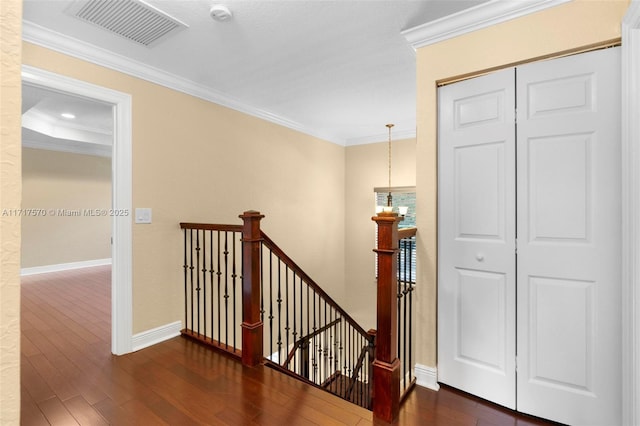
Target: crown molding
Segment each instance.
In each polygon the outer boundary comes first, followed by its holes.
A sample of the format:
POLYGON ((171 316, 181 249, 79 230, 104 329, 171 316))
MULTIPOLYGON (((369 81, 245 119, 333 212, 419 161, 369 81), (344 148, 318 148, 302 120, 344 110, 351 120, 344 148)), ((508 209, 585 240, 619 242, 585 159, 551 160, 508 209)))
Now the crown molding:
POLYGON ((573 0, 527 0, 521 1, 492 0, 459 12, 400 32, 414 49, 433 44, 514 19, 568 2, 573 0))
POLYGON ((104 67, 136 77, 237 111, 238 111, 293 130, 343 146, 345 145, 345 141, 336 135, 308 128, 301 124, 245 103, 205 86, 126 57, 85 42, 45 28, 29 21, 23 20, 22 40, 34 44, 104 67))
MULTIPOLYGON (((346 146, 351 146, 369 144, 384 142, 387 142, 388 138, 388 133, 380 133, 378 134, 355 138, 351 138, 346 141, 346 146)), ((402 130, 395 130, 393 133, 393 141, 405 139, 409 139, 416 138, 416 129, 404 129, 402 130)))

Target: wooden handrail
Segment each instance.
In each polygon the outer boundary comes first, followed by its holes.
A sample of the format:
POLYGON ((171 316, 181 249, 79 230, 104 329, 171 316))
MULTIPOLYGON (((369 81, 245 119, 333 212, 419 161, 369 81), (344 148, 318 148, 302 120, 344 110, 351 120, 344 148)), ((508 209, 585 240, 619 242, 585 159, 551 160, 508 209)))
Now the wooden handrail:
POLYGON ((412 227, 408 228, 402 228, 398 229, 398 236, 399 240, 410 238, 416 236, 417 232, 417 228, 415 227, 412 227))
POLYGON ((357 378, 363 366, 365 357, 367 353, 370 353, 370 346, 364 345, 362 349, 360 354, 356 365, 353 371, 350 379, 350 383, 346 393, 346 398, 344 399, 350 400, 351 394, 355 385, 357 381, 357 378))
POLYGON ((295 343, 293 347, 289 353, 287 359, 282 365, 286 368, 289 364, 293 358, 297 350, 304 342, 321 333, 341 322, 341 318, 339 318, 311 333, 299 339, 295 343))
POLYGON ((243 225, 218 224, 191 223, 186 222, 182 222, 180 225, 181 229, 194 229, 203 230, 222 231, 226 231, 241 232, 243 229, 243 225))
POLYGON ((263 232, 262 233, 263 244, 274 254, 311 288, 319 295, 334 309, 355 329, 369 341, 370 337, 364 329, 345 311, 314 281, 281 249, 263 232))

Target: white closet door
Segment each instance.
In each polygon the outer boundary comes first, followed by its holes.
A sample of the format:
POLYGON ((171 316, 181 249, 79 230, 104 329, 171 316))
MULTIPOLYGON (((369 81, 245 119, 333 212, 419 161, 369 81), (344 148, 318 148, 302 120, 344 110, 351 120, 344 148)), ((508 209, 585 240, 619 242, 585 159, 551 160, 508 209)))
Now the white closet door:
POLYGON ((621 410, 620 217, 620 116, 619 49, 609 49, 517 67, 517 171, 518 175, 517 326, 517 406, 519 411, 573 425, 621 425, 621 410))
POLYGON ((438 326, 438 371, 439 381, 511 408, 515 408, 515 189, 514 70, 512 69, 439 88, 439 145, 438 326))

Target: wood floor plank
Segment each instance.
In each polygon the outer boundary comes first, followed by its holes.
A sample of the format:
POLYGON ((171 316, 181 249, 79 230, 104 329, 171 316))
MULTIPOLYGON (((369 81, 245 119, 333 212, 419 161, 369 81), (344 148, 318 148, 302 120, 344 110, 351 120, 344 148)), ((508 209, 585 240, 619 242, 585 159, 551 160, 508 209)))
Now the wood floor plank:
POLYGON ((35 402, 40 402, 55 397, 56 395, 53 389, 49 386, 45 380, 33 367, 28 358, 23 356, 21 359, 21 386, 22 390, 28 393, 35 402))
POLYGON ((63 402, 65 407, 72 415, 80 425, 105 426, 109 424, 104 417, 81 396, 75 396, 63 402))
POLYGON ((80 425, 66 408, 59 398, 55 397, 53 398, 39 402, 38 406, 51 425, 56 426, 63 426, 80 425))
POLYGON ((24 388, 21 393, 21 426, 45 426, 49 425, 49 423, 35 401, 27 391, 24 388))

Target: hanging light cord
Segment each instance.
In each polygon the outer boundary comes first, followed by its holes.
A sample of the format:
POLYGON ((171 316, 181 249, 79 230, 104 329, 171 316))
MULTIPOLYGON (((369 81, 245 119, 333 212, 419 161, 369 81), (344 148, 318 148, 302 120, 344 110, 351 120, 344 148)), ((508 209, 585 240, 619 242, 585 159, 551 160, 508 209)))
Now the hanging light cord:
POLYGON ((387 205, 388 207, 392 207, 391 183, 391 130, 394 125, 395 124, 387 124, 386 126, 388 129, 388 190, 387 205))

